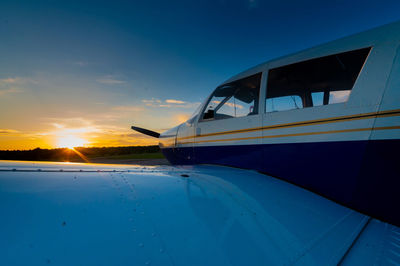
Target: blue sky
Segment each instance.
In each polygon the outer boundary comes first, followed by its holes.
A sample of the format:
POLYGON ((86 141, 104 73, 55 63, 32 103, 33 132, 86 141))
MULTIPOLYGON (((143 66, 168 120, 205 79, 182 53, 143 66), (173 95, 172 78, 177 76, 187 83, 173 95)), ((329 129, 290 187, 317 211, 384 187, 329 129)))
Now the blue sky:
POLYGON ((0 113, 0 149, 46 147, 56 147, 61 134, 79 134, 88 141, 84 145, 128 145, 151 144, 151 140, 131 132, 129 128, 132 123, 160 131, 177 124, 193 111, 198 103, 208 96, 217 85, 236 73, 270 59, 391 22, 400 20, 400 1, 259 1, 255 0, 225 1, 215 1, 0 1, 0 113))

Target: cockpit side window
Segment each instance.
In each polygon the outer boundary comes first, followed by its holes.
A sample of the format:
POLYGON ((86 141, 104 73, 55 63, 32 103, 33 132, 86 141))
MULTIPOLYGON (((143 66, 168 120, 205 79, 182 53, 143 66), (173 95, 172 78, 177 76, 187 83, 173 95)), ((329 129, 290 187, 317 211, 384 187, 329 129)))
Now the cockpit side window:
POLYGON ((268 73, 266 100, 266 112, 273 112, 339 103, 346 102, 366 60, 371 48, 364 48, 351 51, 313 59, 272 69, 268 73))
POLYGON ((258 114, 258 108, 260 88, 261 78, 261 73, 260 73, 223 85, 217 88, 212 95, 202 115, 202 120, 214 120, 248 116, 258 114))

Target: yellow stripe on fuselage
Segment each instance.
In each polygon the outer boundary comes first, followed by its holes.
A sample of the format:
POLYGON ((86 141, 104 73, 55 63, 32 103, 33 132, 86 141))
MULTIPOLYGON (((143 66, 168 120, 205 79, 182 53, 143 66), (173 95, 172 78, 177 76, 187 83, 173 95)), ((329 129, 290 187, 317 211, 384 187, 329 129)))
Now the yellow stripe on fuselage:
MULTIPOLYGON (((312 120, 290 123, 280 124, 269 126, 259 127, 244 129, 228 131, 217 132, 211 133, 195 136, 182 137, 177 139, 178 141, 188 139, 199 138, 222 135, 234 134, 251 132, 263 130, 269 130, 281 128, 287 128, 303 126, 317 125, 340 122, 351 121, 363 119, 370 119, 380 117, 400 116, 400 109, 386 111, 376 112, 345 116, 323 119, 312 120)), ((193 143, 191 142, 178 142, 180 144, 193 143)), ((240 138, 237 140, 244 139, 251 139, 254 137, 249 138, 240 138)), ((196 141, 196 143, 201 142, 201 141, 196 141)), ((211 142, 209 141, 202 141, 204 142, 211 142)), ((219 141, 225 141, 223 140, 216 140, 219 141)), ((261 138, 259 137, 255 137, 253 138, 261 138)), ((298 133, 301 134, 306 134, 304 133, 298 133)))
POLYGON ((248 137, 238 138, 224 139, 204 140, 196 140, 194 143, 193 141, 187 142, 179 142, 179 144, 190 144, 197 143, 218 142, 234 141, 245 140, 259 139, 268 138, 276 138, 285 137, 302 136, 313 135, 328 134, 343 133, 356 132, 374 130, 387 130, 400 129, 400 126, 391 126, 387 127, 381 127, 352 129, 338 130, 325 131, 313 132, 298 133, 290 134, 268 135, 269 136, 248 137))

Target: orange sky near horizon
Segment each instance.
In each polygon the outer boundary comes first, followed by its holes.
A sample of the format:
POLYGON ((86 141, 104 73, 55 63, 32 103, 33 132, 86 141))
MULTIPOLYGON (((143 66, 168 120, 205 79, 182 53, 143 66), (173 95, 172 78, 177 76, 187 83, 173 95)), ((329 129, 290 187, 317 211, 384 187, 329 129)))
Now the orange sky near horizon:
MULTIPOLYGON (((55 123, 52 125, 41 130, 26 130, 0 129, 0 150, 22 150, 38 148, 43 148, 47 149, 69 147, 100 147, 123 146, 137 146, 158 145, 158 140, 136 132, 130 129, 131 124, 127 124, 126 128, 120 126, 116 126, 104 124, 90 124, 85 120, 79 119, 82 126, 71 126, 73 125, 55 123)), ((184 122, 188 115, 181 114, 171 119, 177 124, 184 122)), ((161 132, 165 129, 159 128, 152 129, 161 132)))
POLYGON ((0 88, 8 92, 0 94, 0 112, 5 115, 0 116, 0 150, 22 150, 40 148, 83 147, 137 146, 158 144, 158 140, 133 131, 130 127, 134 125, 156 131, 160 133, 187 120, 191 113, 199 103, 191 103, 175 99, 145 99, 137 100, 131 105, 118 105, 111 103, 94 101, 86 98, 78 99, 79 93, 64 97, 60 97, 60 92, 56 91, 51 95, 44 97, 34 89, 36 85, 46 82, 42 80, 31 81, 20 77, 14 78, 0 79, 0 88))

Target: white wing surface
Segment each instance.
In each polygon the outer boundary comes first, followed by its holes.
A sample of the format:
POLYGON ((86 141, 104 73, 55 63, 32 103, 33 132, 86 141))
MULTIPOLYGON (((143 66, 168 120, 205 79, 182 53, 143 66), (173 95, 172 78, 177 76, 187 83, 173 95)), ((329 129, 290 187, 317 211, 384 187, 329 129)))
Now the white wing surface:
POLYGON ((344 207, 308 191, 274 178, 251 171, 215 166, 175 167, 165 166, 150 167, 89 164, 15 162, 3 161, 0 166, 0 265, 299 265, 374 264, 387 265, 400 263, 400 228, 383 223, 344 207))

